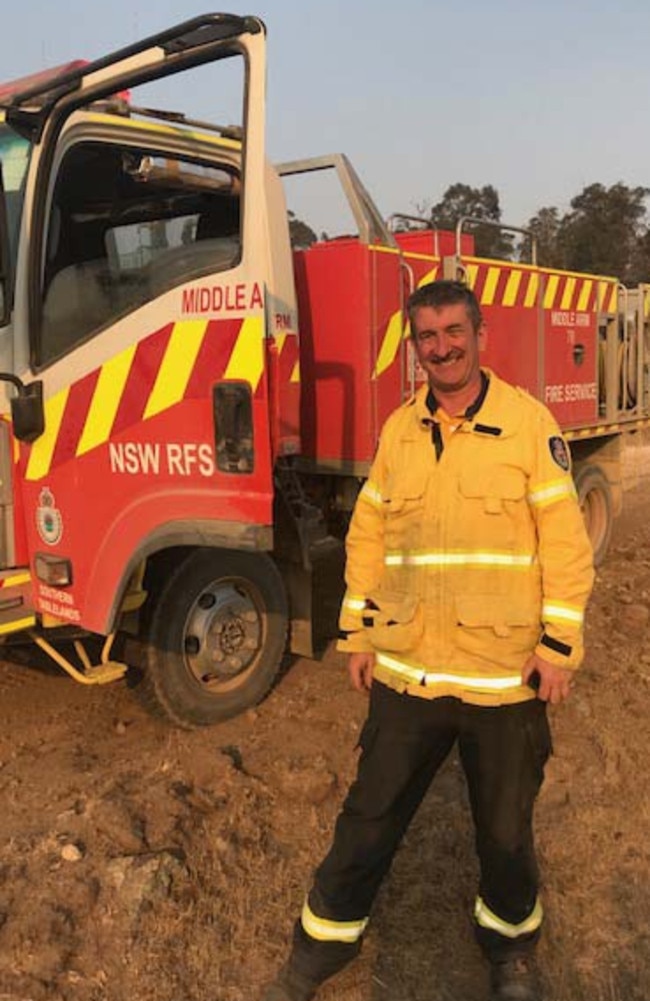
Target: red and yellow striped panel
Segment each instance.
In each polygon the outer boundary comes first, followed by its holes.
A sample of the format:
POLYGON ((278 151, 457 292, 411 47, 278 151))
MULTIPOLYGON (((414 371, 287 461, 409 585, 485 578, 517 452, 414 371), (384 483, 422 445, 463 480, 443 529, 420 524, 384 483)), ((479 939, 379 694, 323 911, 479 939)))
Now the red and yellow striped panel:
POLYGON ((262 316, 254 315, 246 318, 220 321, 204 320, 185 320, 170 324, 112 358, 96 370, 45 401, 45 432, 31 447, 27 464, 26 480, 39 480, 60 464, 106 443, 111 436, 165 411, 184 399, 206 397, 216 378, 249 381, 254 393, 258 391, 264 370, 264 321, 262 316))
POLYGON ((300 384, 300 378, 299 343, 297 335, 293 332, 275 333, 273 340, 280 364, 280 377, 282 381, 286 381, 292 384, 300 384))
POLYGON ((468 283, 475 293, 482 306, 492 306, 532 308, 539 305, 540 299, 545 310, 615 313, 617 309, 618 283, 613 279, 560 272, 554 272, 485 261, 477 259, 468 259, 464 263, 468 283))
MULTIPOLYGON (((463 260, 467 283, 472 288, 483 307, 521 307, 529 309, 538 308, 541 300, 543 310, 567 312, 585 312, 616 313, 618 303, 618 282, 614 279, 563 272, 555 272, 474 258, 463 260)), ((409 335, 408 323, 403 327, 401 313, 396 312, 391 317, 383 336, 372 378, 377 378, 391 366, 397 356, 401 340, 409 335)), ((418 279, 417 288, 433 280, 438 276, 439 264, 435 265, 418 279)), ((414 257, 406 253, 405 258, 414 257)))
MULTIPOLYGON (((398 310, 392 314, 382 338, 372 378, 376 379, 391 366, 397 356, 401 342, 409 337, 410 329, 408 321, 404 322, 402 311, 398 310)), ((439 265, 435 264, 422 275, 416 284, 418 288, 435 280, 438 274, 439 265)), ((406 254, 405 257, 414 256, 406 254)))

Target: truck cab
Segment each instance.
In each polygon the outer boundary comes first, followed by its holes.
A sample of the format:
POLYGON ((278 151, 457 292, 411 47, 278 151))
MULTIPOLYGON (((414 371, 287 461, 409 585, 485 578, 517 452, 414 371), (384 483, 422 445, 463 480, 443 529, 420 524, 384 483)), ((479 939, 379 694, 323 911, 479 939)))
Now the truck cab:
POLYGON ((193 725, 234 713, 265 691, 284 651, 288 614, 284 584, 274 559, 275 465, 299 449, 299 386, 296 303, 284 197, 277 173, 267 164, 264 149, 265 27, 259 19, 207 14, 92 63, 78 63, 2 87, 3 122, 0 128, 1 196, 0 402, 5 415, 0 440, 2 471, 1 627, 7 634, 28 628, 38 644, 61 663, 53 637, 73 636, 81 662, 61 664, 80 681, 104 681, 123 674, 126 667, 114 654, 113 639, 130 614, 146 622, 144 662, 149 702, 180 724, 193 725), (137 88, 205 66, 235 60, 240 66, 240 122, 216 125, 136 104, 137 88), (99 663, 92 663, 80 637, 88 633, 106 638, 99 663))

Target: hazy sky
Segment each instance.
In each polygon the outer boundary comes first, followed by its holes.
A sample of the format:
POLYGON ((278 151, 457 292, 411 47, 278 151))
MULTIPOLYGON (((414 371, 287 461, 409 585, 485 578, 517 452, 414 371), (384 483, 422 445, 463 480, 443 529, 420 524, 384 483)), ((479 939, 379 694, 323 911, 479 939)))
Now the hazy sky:
MULTIPOLYGON (((521 225, 543 204, 566 208, 571 197, 591 182, 650 185, 650 2, 646 0, 544 0, 466 0, 462 3, 410 0, 388 3, 383 0, 260 0, 258 7, 233 0, 221 9, 263 16, 269 30, 268 146, 271 159, 280 160, 340 151, 349 155, 384 215, 399 210, 413 213, 416 203, 437 201, 449 184, 459 181, 474 185, 495 184, 500 194, 504 220, 521 225)), ((0 81, 75 58, 93 58, 209 9, 184 0, 150 2, 74 0, 26 0, 3 5, 0 81)), ((203 115, 220 120, 218 100, 203 94, 203 115)))

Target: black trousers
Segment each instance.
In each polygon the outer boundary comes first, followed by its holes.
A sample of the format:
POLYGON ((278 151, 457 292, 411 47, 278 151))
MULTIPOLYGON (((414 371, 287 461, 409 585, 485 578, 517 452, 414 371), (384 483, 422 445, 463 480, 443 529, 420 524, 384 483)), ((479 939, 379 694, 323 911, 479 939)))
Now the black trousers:
MULTIPOLYGON (((331 849, 316 871, 308 902, 311 913, 328 922, 358 921, 367 917, 377 892, 403 836, 433 778, 457 741, 468 788, 480 868, 479 896, 491 915, 509 926, 510 935, 476 923, 477 940, 491 960, 534 947, 540 929, 512 937, 512 928, 528 920, 535 907, 539 888, 532 827, 533 810, 551 745, 545 704, 537 699, 512 706, 490 707, 471 706, 452 698, 426 700, 398 693, 375 681, 371 689, 369 714, 360 736, 361 753, 357 773, 338 818, 331 849)), ((305 974, 319 982, 334 973, 359 951, 360 942, 323 941, 308 935, 299 920, 295 928, 292 962, 305 974)))

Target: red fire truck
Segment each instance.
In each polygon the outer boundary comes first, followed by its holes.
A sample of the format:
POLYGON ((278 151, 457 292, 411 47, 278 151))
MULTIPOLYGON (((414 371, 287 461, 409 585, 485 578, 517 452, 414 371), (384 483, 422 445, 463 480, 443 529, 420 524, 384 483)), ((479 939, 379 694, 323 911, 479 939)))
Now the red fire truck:
POLYGON ((344 155, 271 166, 265 158, 265 27, 258 18, 214 14, 195 18, 91 63, 76 63, 2 87, 0 227, 0 387, 5 415, 0 423, 0 635, 31 639, 78 681, 98 684, 124 676, 131 648, 142 650, 140 688, 151 707, 182 726, 213 723, 258 702, 272 684, 287 645, 296 653, 311 653, 311 579, 314 560, 351 507, 371 461, 381 425, 390 411, 411 394, 419 378, 406 335, 404 303, 410 289, 439 275, 462 275, 478 293, 490 327, 484 362, 549 403, 572 443, 578 489, 599 559, 606 548, 612 518, 621 505, 620 450, 623 433, 647 424, 646 289, 623 290, 614 278, 562 273, 528 264, 479 259, 467 233, 391 232, 344 155), (218 125, 139 105, 134 94, 144 85, 223 61, 241 66, 242 124, 218 125), (340 181, 357 233, 292 248, 283 181, 326 171, 340 181))

